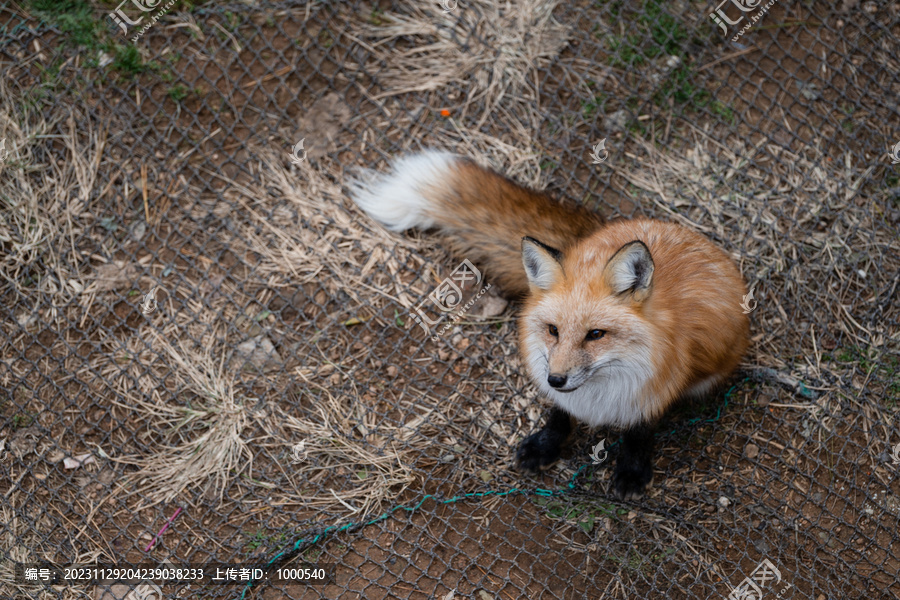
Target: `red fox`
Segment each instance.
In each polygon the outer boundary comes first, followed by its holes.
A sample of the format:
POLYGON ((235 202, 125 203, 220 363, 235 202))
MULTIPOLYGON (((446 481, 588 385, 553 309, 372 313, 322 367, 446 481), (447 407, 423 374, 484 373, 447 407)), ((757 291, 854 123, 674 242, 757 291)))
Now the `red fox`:
POLYGON ((353 200, 370 216, 395 232, 413 228, 440 230, 456 254, 484 266, 485 273, 509 296, 525 297, 518 324, 520 353, 533 382, 554 404, 543 428, 526 438, 516 451, 517 466, 535 472, 555 464, 574 429, 573 417, 592 427, 607 426, 624 430, 622 447, 612 478, 612 490, 622 500, 641 496, 653 475, 653 430, 662 413, 680 397, 704 394, 731 375, 749 345, 749 319, 740 308, 746 286, 738 269, 725 253, 701 235, 683 226, 651 219, 605 221, 601 216, 581 206, 556 202, 548 195, 530 190, 459 155, 430 151, 396 160, 392 172, 349 183, 353 200))

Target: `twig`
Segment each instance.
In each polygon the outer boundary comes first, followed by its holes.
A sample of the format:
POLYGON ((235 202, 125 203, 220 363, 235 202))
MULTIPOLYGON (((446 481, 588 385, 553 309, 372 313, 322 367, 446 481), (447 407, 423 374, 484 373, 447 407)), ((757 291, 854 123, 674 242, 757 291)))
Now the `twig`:
POLYGON ((162 528, 145 548, 145 552, 149 552, 155 544, 160 538, 163 533, 164 533, 174 520, 178 516, 183 509, 179 507, 162 528))
POLYGON ((777 371, 775 369, 764 367, 757 367, 744 370, 745 373, 752 379, 763 382, 779 384, 789 389, 800 396, 813 400, 819 398, 820 394, 810 389, 801 381, 797 378, 785 373, 777 371))
POLYGON ((150 217, 148 205, 147 175, 147 165, 142 163, 141 170, 142 188, 143 202, 145 213, 145 219, 148 225, 150 225, 150 217))
POLYGON ((756 47, 750 47, 735 53, 729 54, 722 57, 706 64, 698 68, 696 72, 701 72, 715 65, 727 60, 755 51, 760 49, 756 47))

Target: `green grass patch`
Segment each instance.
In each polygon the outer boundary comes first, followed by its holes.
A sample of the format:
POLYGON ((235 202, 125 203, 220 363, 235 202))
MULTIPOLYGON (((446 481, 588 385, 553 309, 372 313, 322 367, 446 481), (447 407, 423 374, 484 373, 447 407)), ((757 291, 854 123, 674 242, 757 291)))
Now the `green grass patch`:
POLYGON ((12 427, 15 429, 24 428, 30 426, 33 422, 33 417, 27 413, 22 414, 17 414, 12 417, 12 427))
POLYGON ((91 5, 87 0, 30 0, 27 5, 35 15, 57 27, 62 33, 66 34, 66 40, 76 45, 94 49, 102 47, 103 26, 101 21, 97 18, 91 5))
POLYGON ((287 537, 286 533, 272 532, 267 532, 259 528, 252 536, 248 531, 243 534, 249 538, 244 545, 245 549, 245 553, 250 554, 261 547, 266 546, 280 546, 286 541, 287 537))
POLYGON ((168 90, 167 95, 176 102, 180 102, 184 100, 189 94, 189 89, 185 86, 180 84, 176 84, 168 90))
POLYGON ((134 46, 116 46, 114 53, 115 57, 111 65, 113 69, 128 77, 133 77, 145 72, 158 69, 158 65, 153 62, 145 62, 138 49, 134 46))
POLYGON ((878 349, 871 347, 866 348, 856 345, 838 348, 832 354, 823 354, 822 361, 842 363, 846 366, 854 365, 874 381, 880 381, 884 383, 884 405, 891 410, 897 410, 900 405, 900 357, 892 354, 883 354, 878 349))
POLYGON ((589 535, 599 520, 604 518, 617 519, 628 513, 628 509, 620 507, 614 504, 595 501, 569 501, 556 499, 544 496, 534 497, 534 502, 545 510, 545 514, 551 519, 562 520, 573 524, 589 535))
MULTIPOLYGON (((609 37, 608 45, 612 55, 608 59, 611 66, 622 68, 641 65, 655 58, 667 55, 684 56, 681 48, 682 42, 687 39, 687 32, 678 19, 664 11, 666 4, 659 0, 646 0, 632 24, 635 31, 621 38, 609 37)), ((614 13, 614 17, 618 15, 617 9, 614 13)))

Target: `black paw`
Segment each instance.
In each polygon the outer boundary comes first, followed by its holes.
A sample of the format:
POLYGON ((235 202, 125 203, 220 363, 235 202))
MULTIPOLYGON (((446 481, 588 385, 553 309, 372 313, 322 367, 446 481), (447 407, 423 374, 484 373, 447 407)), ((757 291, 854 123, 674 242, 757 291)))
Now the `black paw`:
POLYGON ((560 436, 551 431, 544 429, 524 439, 516 451, 516 466, 521 470, 536 472, 545 470, 551 466, 561 457, 561 443, 560 436))
POLYGON ((647 486, 651 482, 653 474, 652 464, 648 464, 638 467, 631 466, 626 468, 620 468, 618 464, 612 476, 612 490, 616 497, 621 500, 631 500, 636 499, 642 496, 647 486))

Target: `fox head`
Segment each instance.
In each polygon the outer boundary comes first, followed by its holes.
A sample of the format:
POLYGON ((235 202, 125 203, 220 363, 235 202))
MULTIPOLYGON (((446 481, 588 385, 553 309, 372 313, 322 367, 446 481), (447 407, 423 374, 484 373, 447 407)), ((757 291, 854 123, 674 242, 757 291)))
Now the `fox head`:
POLYGON ((531 292, 520 323, 522 346, 531 376, 543 390, 551 394, 573 392, 588 382, 604 379, 609 386, 631 388, 619 390, 629 397, 653 375, 650 361, 652 332, 643 317, 644 307, 653 291, 654 263, 648 248, 642 241, 632 241, 618 248, 604 249, 595 245, 578 245, 566 255, 532 238, 525 237, 522 244, 523 261, 531 292))

